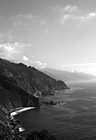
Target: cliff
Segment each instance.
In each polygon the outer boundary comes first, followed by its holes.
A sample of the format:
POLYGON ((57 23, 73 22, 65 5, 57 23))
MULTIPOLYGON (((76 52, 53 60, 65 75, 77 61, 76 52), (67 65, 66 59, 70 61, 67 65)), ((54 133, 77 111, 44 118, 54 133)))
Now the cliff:
POLYGON ((66 84, 63 82, 59 80, 60 81, 57 81, 44 73, 39 71, 33 67, 30 66, 28 67, 25 65, 21 63, 17 64, 4 59, 0 59, 0 136, 1 136, 3 131, 4 135, 6 134, 6 138, 8 134, 10 138, 12 136, 11 131, 13 134, 13 126, 10 125, 10 118, 9 111, 19 107, 28 107, 30 106, 35 107, 39 107, 39 99, 35 96, 40 96, 52 94, 57 90, 60 90, 68 88, 66 84), (12 132, 11 130, 12 128, 12 132))
POLYGON ((60 81, 57 81, 49 76, 39 71, 33 67, 30 66, 28 67, 25 65, 21 63, 17 64, 4 59, 0 59, 0 98, 0 105, 3 105, 5 108, 10 109, 18 107, 31 106, 39 106, 39 104, 38 99, 34 96, 39 95, 45 95, 52 94, 57 90, 66 89, 67 87, 67 86, 64 82, 60 81))
POLYGON ((9 78, 5 76, 0 73, 0 106, 4 106, 4 108, 6 108, 8 110, 19 107, 33 106, 37 106, 38 108, 39 104, 37 97, 36 99, 35 97, 24 90, 19 86, 18 85, 16 81, 12 78, 9 78))

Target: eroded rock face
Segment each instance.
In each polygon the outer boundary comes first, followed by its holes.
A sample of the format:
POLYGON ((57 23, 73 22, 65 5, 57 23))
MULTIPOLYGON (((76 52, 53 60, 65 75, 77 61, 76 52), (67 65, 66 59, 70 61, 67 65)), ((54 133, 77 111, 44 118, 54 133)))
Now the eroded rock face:
MULTIPOLYGON (((39 101, 37 97, 34 96, 41 96, 54 95, 55 91, 56 91, 68 88, 67 87, 67 86, 64 82, 60 81, 57 81, 49 76, 39 71, 32 67, 28 67, 22 63, 18 64, 13 63, 6 60, 0 59, 0 128, 1 126, 4 133, 6 129, 6 134, 9 129, 7 129, 7 127, 10 121, 9 116, 9 112, 12 108, 13 109, 20 107, 28 107, 30 106, 35 107, 39 107, 39 101)), ((53 104, 53 102, 50 102, 50 104, 53 104)), ((1 134, 3 132, 0 132, 0 136, 1 134)), ((7 133, 10 134, 10 132, 7 133)))
POLYGON ((18 85, 14 79, 12 78, 7 77, 3 75, 0 73, 0 104, 2 105, 9 110, 13 108, 21 107, 24 106, 22 107, 30 106, 34 106, 38 107, 39 106, 39 102, 37 98, 36 98, 32 95, 28 93, 19 86, 18 85))
POLYGON ((0 60, 0 106, 7 109, 8 110, 19 107, 27 107, 31 106, 35 107, 39 107, 39 102, 37 97, 34 96, 51 95, 53 95, 56 90, 60 90, 68 88, 67 87, 65 83, 61 81, 57 81, 49 76, 45 74, 30 66, 31 67, 28 67, 25 65, 21 63, 17 64, 11 62, 7 60, 1 59, 0 60))
POLYGON ((66 89, 67 87, 67 86, 64 82, 60 81, 57 81, 49 76, 39 71, 33 67, 28 67, 25 65, 21 63, 18 64, 12 63, 6 60, 2 60, 1 58, 0 63, 0 72, 6 77, 10 79, 21 88, 25 91, 28 92, 28 93, 33 95, 37 93, 38 95, 38 93, 42 95, 43 94, 48 95, 46 94, 50 94, 56 91, 57 90, 66 89))

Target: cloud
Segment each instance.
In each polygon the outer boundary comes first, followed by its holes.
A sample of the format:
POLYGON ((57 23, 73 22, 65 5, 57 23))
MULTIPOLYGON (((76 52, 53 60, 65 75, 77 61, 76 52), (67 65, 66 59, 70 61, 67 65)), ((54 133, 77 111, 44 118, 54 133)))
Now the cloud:
POLYGON ((71 66, 77 67, 81 66, 82 67, 89 66, 87 67, 92 66, 96 66, 96 63, 85 63, 83 64, 72 64, 62 65, 59 67, 63 67, 61 68, 66 67, 73 67, 71 66))
POLYGON ((47 67, 47 63, 43 63, 39 61, 36 61, 36 65, 40 67, 39 68, 43 69, 43 68, 47 67))
POLYGON ((10 60, 18 60, 21 55, 24 51, 25 47, 29 47, 30 45, 31 44, 26 44, 19 42, 16 42, 12 43, 8 43, 0 44, 0 57, 10 60))
POLYGON ((96 18, 96 13, 89 13, 86 17, 86 19, 91 19, 96 18))
POLYGON ((27 62, 28 61, 29 61, 28 57, 24 56, 23 55, 23 60, 27 62))
POLYGON ((72 20, 72 16, 68 14, 63 15, 61 18, 60 16, 59 23, 60 23, 64 25, 66 21, 70 20, 71 18, 72 20))
POLYGON ((27 14, 25 15, 22 14, 18 15, 12 18, 12 19, 14 23, 13 22, 14 26, 17 26, 20 25, 18 26, 22 25, 20 26, 24 25, 25 25, 25 26, 29 24, 27 23, 31 20, 33 22, 34 22, 33 15, 31 14, 27 14))
POLYGON ((64 71, 65 69, 65 71, 74 72, 75 71, 87 73, 91 74, 96 75, 96 63, 86 63, 82 64, 74 64, 62 65, 56 68, 56 69, 64 71))
POLYGON ((68 5, 62 9, 62 12, 66 12, 71 13, 77 11, 78 8, 79 7, 75 6, 68 5))
POLYGON ((72 6, 73 5, 68 5, 64 7, 58 6, 50 8, 55 12, 57 13, 58 17, 58 19, 59 23, 60 23, 64 25, 65 23, 66 22, 70 20, 72 20, 77 17, 73 15, 78 11, 78 7, 74 5, 72 6))
POLYGON ((85 15, 81 16, 79 16, 71 14, 64 14, 60 17, 59 22, 60 23, 63 25, 67 22, 70 21, 78 21, 80 23, 84 23, 94 19, 96 19, 96 13, 95 12, 93 13, 89 13, 85 15))
POLYGON ((51 7, 51 8, 53 11, 54 12, 55 12, 58 18, 58 22, 62 24, 63 25, 67 22, 71 21, 75 21, 80 23, 87 22, 96 18, 96 12, 90 12, 86 14, 81 15, 80 12, 81 14, 81 10, 75 5, 68 5, 64 7, 60 6, 51 7))
POLYGON ((96 19, 96 13, 94 11, 93 13, 89 13, 83 16, 78 16, 73 18, 81 22, 82 23, 86 23, 92 20, 96 19))
POLYGON ((47 65, 47 63, 43 63, 39 61, 33 60, 35 59, 31 60, 25 55, 24 54, 25 50, 28 49, 29 46, 30 48, 31 44, 28 44, 19 42, 15 42, 13 43, 4 43, 0 44, 0 57, 14 62, 19 63, 21 62, 29 66, 30 64, 30 66, 34 66, 34 67, 42 69, 46 67, 47 65))
POLYGON ((51 8, 53 12, 57 12, 57 13, 61 14, 68 13, 66 14, 76 12, 78 9, 78 7, 74 5, 75 6, 68 5, 64 7, 60 6, 51 7, 51 8))
POLYGON ((23 26, 21 25, 26 26, 33 23, 38 23, 42 25, 46 25, 47 23, 46 19, 40 18, 39 16, 35 16, 29 13, 27 14, 21 14, 16 16, 12 18, 13 22, 13 25, 16 26, 23 26))

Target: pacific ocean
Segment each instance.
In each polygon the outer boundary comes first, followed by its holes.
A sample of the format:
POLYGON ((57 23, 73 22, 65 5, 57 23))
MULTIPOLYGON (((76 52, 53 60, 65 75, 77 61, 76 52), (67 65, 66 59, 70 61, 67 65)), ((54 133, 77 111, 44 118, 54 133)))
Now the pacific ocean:
POLYGON ((59 140, 96 140, 96 81, 92 81, 94 82, 86 82, 70 84, 71 89, 69 91, 69 89, 64 91, 58 92, 53 96, 48 96, 47 98, 57 102, 59 102, 59 104, 57 104, 54 106, 49 106, 41 107, 38 111, 37 109, 33 110, 34 109, 30 110, 21 113, 16 116, 20 121, 20 122, 25 129, 25 130, 22 134, 22 135, 26 135, 31 133, 33 131, 38 131, 42 129, 47 129, 51 134, 55 135, 58 139, 59 140))

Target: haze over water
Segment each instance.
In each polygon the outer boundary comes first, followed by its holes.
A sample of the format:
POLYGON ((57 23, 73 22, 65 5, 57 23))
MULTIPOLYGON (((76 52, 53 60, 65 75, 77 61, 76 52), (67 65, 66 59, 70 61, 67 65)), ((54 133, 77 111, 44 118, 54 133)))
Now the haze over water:
MULTIPOLYGON (((0 0, 0 57, 15 62, 23 63, 29 66, 29 65, 36 68, 42 69, 46 67, 61 70, 71 71, 72 72, 76 71, 96 75, 96 0, 0 0)), ((43 107, 39 110, 30 110, 22 113, 17 116, 21 121, 21 123, 26 130, 24 134, 30 133, 31 131, 38 130, 42 128, 47 129, 53 134, 56 135, 59 140, 89 140, 96 140, 96 82, 73 83, 68 85, 73 88, 70 90, 59 92, 54 96, 48 96, 47 98, 61 103, 57 105, 49 107, 50 106, 43 107)))
POLYGON ((93 82, 89 83, 79 83, 71 85, 71 90, 68 90, 57 93, 56 94, 55 96, 51 96, 46 97, 54 101, 60 101, 60 104, 53 106, 49 107, 49 106, 44 107, 39 110, 30 110, 22 113, 17 116, 17 118, 19 118, 21 122, 21 123, 26 130, 27 131, 23 132, 24 135, 31 132, 32 131, 43 129, 47 129, 53 134, 60 140, 85 140, 95 140, 96 138, 96 82, 93 82))

